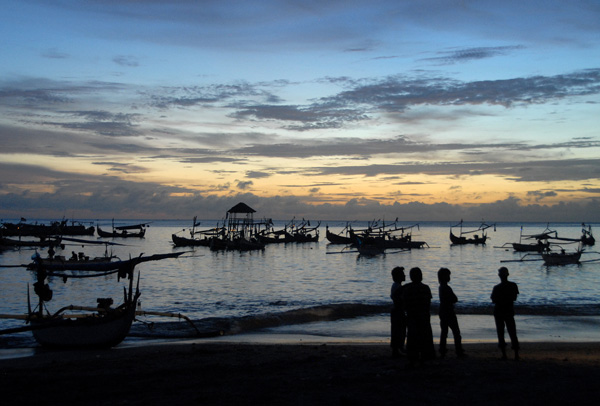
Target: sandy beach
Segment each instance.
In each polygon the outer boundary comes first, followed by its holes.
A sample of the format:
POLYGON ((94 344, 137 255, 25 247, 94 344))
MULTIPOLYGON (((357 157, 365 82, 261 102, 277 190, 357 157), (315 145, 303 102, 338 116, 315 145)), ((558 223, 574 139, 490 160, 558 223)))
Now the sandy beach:
POLYGON ((469 404, 505 405, 597 404, 598 382, 600 375, 600 343, 577 343, 529 342, 523 344, 521 361, 500 360, 498 350, 493 343, 466 344, 467 358, 458 360, 452 353, 446 359, 437 359, 413 369, 407 368, 406 357, 392 358, 388 344, 286 344, 208 343, 183 341, 179 343, 157 343, 141 346, 118 347, 111 350, 69 351, 38 351, 34 356, 0 360, 1 381, 0 386, 5 403, 33 404, 140 405, 145 404, 208 405, 258 404, 262 405, 469 404))

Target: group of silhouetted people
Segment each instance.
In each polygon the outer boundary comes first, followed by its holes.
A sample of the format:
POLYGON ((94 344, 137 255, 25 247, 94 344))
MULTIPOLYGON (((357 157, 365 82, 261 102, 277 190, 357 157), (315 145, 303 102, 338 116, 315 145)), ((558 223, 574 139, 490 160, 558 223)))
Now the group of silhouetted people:
MULTIPOLYGON (((430 288, 422 282, 423 277, 421 269, 417 267, 411 269, 409 273, 411 282, 403 285, 406 279, 403 267, 396 267, 391 271, 393 282, 390 295, 393 302, 393 307, 391 313, 391 340, 392 356, 397 357, 402 353, 406 353, 410 368, 418 362, 422 363, 428 360, 436 358, 433 336, 430 320, 430 308, 432 296, 430 288)), ((508 280, 509 273, 507 267, 502 267, 497 271, 501 282, 493 288, 491 299, 494 305, 494 316, 498 339, 498 345, 501 350, 503 359, 507 359, 504 332, 506 328, 510 337, 515 359, 519 359, 519 343, 517 338, 513 304, 519 293, 517 284, 508 280)), ((462 344, 462 338, 454 306, 459 300, 449 285, 451 272, 448 268, 440 268, 438 272, 439 290, 439 317, 441 330, 439 348, 440 357, 444 358, 447 353, 447 340, 449 329, 453 335, 456 355, 463 358, 465 354, 462 344)))

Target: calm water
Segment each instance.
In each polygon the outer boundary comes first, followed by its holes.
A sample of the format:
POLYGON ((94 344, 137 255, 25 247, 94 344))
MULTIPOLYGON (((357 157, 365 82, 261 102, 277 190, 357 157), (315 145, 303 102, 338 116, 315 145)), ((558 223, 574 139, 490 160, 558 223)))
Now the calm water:
MULTIPOLYGON (((144 263, 135 268, 140 272, 143 310, 181 313, 195 320, 210 318, 239 318, 256 319, 268 314, 325 305, 354 304, 346 307, 348 312, 365 313, 364 305, 371 305, 383 312, 389 304, 390 270, 399 264, 407 269, 417 266, 423 270, 425 283, 429 284, 437 302, 437 271, 442 265, 452 270, 451 285, 459 298, 459 311, 463 313, 479 313, 489 310, 491 289, 498 283, 497 270, 502 264, 509 268, 512 280, 519 284, 520 292, 518 304, 532 313, 549 314, 560 308, 579 315, 597 315, 600 308, 600 262, 585 262, 580 265, 545 267, 541 261, 504 263, 500 261, 518 259, 523 255, 508 248, 497 248, 506 243, 519 241, 521 224, 502 223, 486 231, 490 238, 486 246, 451 246, 448 235, 451 222, 421 223, 413 232, 413 240, 426 241, 430 247, 401 253, 391 249, 387 255, 369 258, 361 257, 356 253, 341 253, 344 245, 330 245, 325 238, 325 221, 321 225, 321 237, 318 243, 303 243, 273 244, 258 252, 211 252, 207 247, 173 248, 170 234, 187 230, 181 234, 186 236, 190 221, 152 221, 144 239, 118 239, 112 240, 127 245, 108 248, 116 255, 123 259, 143 253, 147 255, 177 251, 190 251, 180 258, 144 263)), ((47 307, 52 312, 68 304, 95 305, 97 297, 113 297, 116 304, 120 303, 125 284, 111 277, 88 279, 51 280, 54 297, 47 307)), ((34 282, 34 274, 22 268, 0 268, 0 313, 25 313, 27 309, 27 286, 34 282)), ((5 251, 0 254, 0 265, 28 264, 34 250, 23 249, 16 251, 5 251)), ((561 237, 580 238, 581 224, 549 224, 561 237)), ((71 251, 84 252, 89 256, 102 255, 104 246, 66 246, 63 255, 70 256, 71 251)), ((546 224, 524 224, 523 234, 537 233, 546 229, 546 224)), ((23 325, 20 321, 0 319, 0 329, 23 325)), ((581 260, 600 259, 594 247, 589 247, 581 260)), ((346 224, 342 222, 327 222, 331 231, 340 231, 346 224)), ((203 221, 200 228, 213 227, 216 221, 203 221)), ((480 225, 465 222, 464 230, 480 225)), ((365 223, 352 223, 355 229, 363 227, 365 223)), ((566 250, 574 250, 577 246, 565 245, 566 250)), ((276 228, 282 227, 285 222, 276 222, 276 228)), ((598 228, 592 223, 592 232, 598 228)))

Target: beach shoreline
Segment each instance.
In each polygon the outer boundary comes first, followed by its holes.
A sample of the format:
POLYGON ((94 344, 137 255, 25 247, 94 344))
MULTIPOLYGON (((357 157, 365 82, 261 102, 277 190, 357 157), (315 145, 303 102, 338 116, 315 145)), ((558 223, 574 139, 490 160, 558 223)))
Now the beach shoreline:
POLYGON ((136 346, 120 346, 110 350, 37 351, 35 356, 0 360, 0 385, 5 401, 23 404, 123 404, 132 405, 173 403, 178 405, 197 404, 209 405, 270 404, 276 405, 447 404, 559 404, 597 404, 597 381, 600 376, 600 342, 522 342, 521 360, 499 360, 500 353, 495 343, 466 343, 465 347, 468 357, 463 359, 454 357, 452 345, 446 358, 433 360, 413 369, 409 368, 405 357, 392 358, 388 343, 259 344, 180 341, 176 343, 160 342, 136 346))

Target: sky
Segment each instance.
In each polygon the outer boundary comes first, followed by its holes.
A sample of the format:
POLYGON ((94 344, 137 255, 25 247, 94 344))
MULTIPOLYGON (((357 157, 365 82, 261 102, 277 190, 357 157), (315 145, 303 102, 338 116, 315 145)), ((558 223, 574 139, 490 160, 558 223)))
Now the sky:
POLYGON ((391 0, 297 1, 159 0, 0 0, 0 209, 0 218, 140 218, 149 219, 222 218, 229 208, 242 201, 254 208, 258 217, 339 220, 400 219, 410 221, 555 221, 600 222, 600 2, 596 0, 493 1, 391 0))

